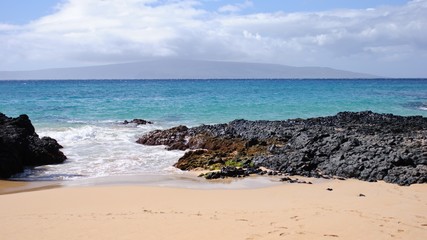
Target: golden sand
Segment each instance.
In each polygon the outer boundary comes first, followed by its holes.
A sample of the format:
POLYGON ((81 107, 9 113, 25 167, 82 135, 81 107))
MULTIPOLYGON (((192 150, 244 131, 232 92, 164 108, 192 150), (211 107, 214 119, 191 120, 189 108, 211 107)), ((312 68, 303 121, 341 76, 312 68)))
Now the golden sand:
POLYGON ((71 239, 199 239, 365 239, 427 239, 427 184, 404 187, 383 183, 370 183, 353 180, 331 180, 310 185, 306 184, 285 184, 278 186, 253 189, 228 190, 214 189, 209 190, 139 186, 111 186, 69 187, 0 195, 0 217, 1 239, 56 239, 66 240, 71 239), (327 188, 334 189, 328 192, 327 188))

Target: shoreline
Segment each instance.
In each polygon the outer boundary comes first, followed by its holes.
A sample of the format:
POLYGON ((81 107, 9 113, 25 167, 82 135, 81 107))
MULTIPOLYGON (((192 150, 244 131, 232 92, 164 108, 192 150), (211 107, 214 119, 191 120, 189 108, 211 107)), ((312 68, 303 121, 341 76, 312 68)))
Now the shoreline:
MULTIPOLYGON (((177 155, 164 155, 174 152, 169 150, 188 150, 174 163, 167 162, 166 167, 173 166, 182 170, 195 170, 199 169, 220 170, 220 172, 205 174, 206 179, 229 177, 243 177, 253 174, 268 174, 262 168, 270 169, 269 175, 289 174, 310 177, 330 177, 353 178, 369 181, 383 180, 401 185, 426 182, 425 174, 427 170, 425 166, 426 157, 424 153, 427 149, 425 134, 427 127, 427 118, 419 116, 406 117, 390 114, 381 114, 368 111, 361 112, 341 112, 331 116, 303 119, 291 119, 280 121, 255 121, 239 119, 227 123, 211 125, 202 125, 190 128, 182 125, 163 130, 153 129, 146 133, 141 132, 139 137, 126 135, 126 141, 118 141, 121 146, 113 152, 105 148, 99 148, 109 155, 95 159, 99 162, 90 168, 82 168, 87 161, 68 161, 73 166, 61 167, 66 157, 60 150, 62 146, 54 139, 49 138, 45 144, 56 145, 54 155, 58 155, 58 159, 50 159, 58 163, 50 174, 59 178, 66 175, 75 176, 98 175, 95 169, 101 164, 107 172, 122 166, 143 168, 146 161, 155 166, 164 162, 158 160, 167 158, 176 161, 177 155), (132 152, 132 154, 120 156, 120 159, 133 161, 116 163, 115 153, 132 152), (147 150, 149 158, 141 157, 140 152, 147 150), (135 142, 149 147, 144 148, 135 145, 134 138, 138 138, 135 142), (81 173, 83 169, 91 169, 90 173, 81 173), (153 146, 158 146, 155 152, 153 146), (67 168, 73 170, 68 173, 67 168)), ((13 157, 6 164, 6 171, 0 174, 3 179, 23 170, 26 165, 36 166, 51 165, 37 153, 46 151, 42 145, 40 150, 33 153, 28 149, 34 155, 23 162, 13 157)), ((34 129, 27 115, 22 115, 17 118, 12 118, 2 115, 5 121, 4 125, 15 132, 25 125, 25 130, 35 134, 34 129), (23 123, 17 126, 15 122, 23 123)), ((99 134, 95 128, 69 137, 79 139, 84 135, 89 135, 89 141, 77 146, 85 149, 93 143, 93 139, 117 139, 116 131, 110 131, 106 136, 99 134)), ((9 141, 18 134, 7 133, 4 137, 9 141)), ((76 152, 74 156, 86 156, 90 152, 76 152)), ((149 122, 139 118, 144 124, 149 122)), ((97 146, 107 146, 98 142, 97 146)), ((25 139, 31 136, 21 136, 25 139)), ((19 147, 12 144, 13 148, 19 147)), ((62 133, 54 137, 66 134, 62 133)))
MULTIPOLYGON (((279 180, 284 176, 253 175, 249 177, 242 178, 228 177, 230 178, 208 180, 203 177, 197 177, 202 173, 207 171, 188 171, 188 172, 169 174, 147 174, 129 175, 111 176, 60 181, 32 181, 10 180, 0 180, 0 196, 10 194, 38 191, 56 188, 70 188, 93 187, 139 186, 144 187, 174 188, 179 189, 210 190, 231 190, 254 189, 266 188, 289 184, 303 184, 301 183, 286 183, 279 180)), ((315 184, 327 182, 335 179, 310 178, 302 176, 291 176, 292 179, 297 179, 315 184)))
MULTIPOLYGON (((382 181, 372 182, 368 182, 351 178, 345 179, 337 177, 325 178, 319 178, 296 175, 291 176, 287 175, 274 176, 253 174, 247 177, 228 177, 216 179, 207 179, 198 175, 210 172, 205 170, 203 171, 185 171, 181 173, 165 174, 145 174, 108 176, 100 177, 92 177, 70 180, 33 181, 0 179, 0 196, 4 195, 29 192, 46 190, 58 188, 82 188, 113 187, 121 187, 125 186, 138 187, 183 189, 202 190, 242 190, 261 189, 281 186, 282 185, 312 185, 325 184, 336 181, 341 182, 352 181, 370 183, 384 184, 394 186, 395 184, 382 181), (289 180, 297 180, 291 183, 289 180), (280 180, 283 178, 288 180, 280 180)), ((420 183, 412 185, 422 186, 427 184, 420 183)), ((396 186, 404 188, 409 186, 396 186)))
MULTIPOLYGON (((69 188, 92 187, 104 187, 127 186, 157 187, 168 188, 206 190, 213 190, 230 189, 234 190, 241 189, 253 189, 262 188, 280 185, 286 183, 280 182, 279 178, 275 177, 261 176, 253 176, 246 178, 232 178, 212 180, 207 180, 198 176, 198 172, 186 172, 181 174, 148 174, 112 176, 92 178, 87 178, 63 181, 32 181, 0 180, 0 196, 2 195, 27 192, 44 190, 54 188, 69 188)), ((318 179, 313 179, 313 181, 321 181, 318 179)))
POLYGON ((372 183, 355 180, 339 180, 335 179, 312 184, 285 184, 261 188, 241 189, 195 189, 123 184, 123 185, 105 185, 64 187, 14 194, 0 195, 0 220, 4 229, 2 236, 9 239, 93 239, 266 239, 410 239, 420 239, 427 235, 427 184, 417 184, 403 187, 382 182, 372 183))

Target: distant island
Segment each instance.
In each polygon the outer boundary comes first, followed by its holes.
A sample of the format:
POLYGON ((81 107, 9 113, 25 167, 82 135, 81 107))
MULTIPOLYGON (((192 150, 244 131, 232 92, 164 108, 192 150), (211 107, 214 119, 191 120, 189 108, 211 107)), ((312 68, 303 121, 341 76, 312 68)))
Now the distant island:
POLYGON ((144 61, 97 66, 64 68, 59 68, 25 71, 0 71, 0 80, 62 80, 71 79, 76 80, 91 79, 95 80, 104 79, 314 79, 355 79, 378 78, 380 77, 368 74, 346 71, 323 67, 297 67, 275 64, 237 62, 215 61, 195 60, 173 59, 156 59, 144 61))

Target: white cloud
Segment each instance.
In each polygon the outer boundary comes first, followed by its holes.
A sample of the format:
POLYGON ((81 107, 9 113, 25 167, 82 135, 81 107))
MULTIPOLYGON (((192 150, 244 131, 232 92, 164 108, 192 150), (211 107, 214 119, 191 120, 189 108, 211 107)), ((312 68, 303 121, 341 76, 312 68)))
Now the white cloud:
POLYGON ((0 31, 7 31, 14 30, 18 27, 17 26, 9 24, 4 24, 0 23, 0 31))
POLYGON ((253 2, 251 1, 246 0, 245 2, 237 4, 228 4, 223 6, 218 9, 219 12, 228 13, 226 12, 232 13, 236 13, 241 11, 247 8, 252 7, 253 7, 253 2))
MULTIPOLYGON (((265 62, 269 62, 300 66, 309 65, 318 65, 385 75, 427 76, 427 70, 418 62, 427 62, 427 0, 412 1, 400 7, 381 7, 373 9, 294 13, 265 13, 242 15, 217 12, 209 12, 202 9, 199 1, 162 0, 69 0, 59 6, 57 12, 22 26, 0 24, 0 53, 5 60, 0 63, 0 70, 108 63, 131 61, 154 56, 172 56, 190 58, 265 62)), ((251 4, 249 0, 242 4, 251 4)))

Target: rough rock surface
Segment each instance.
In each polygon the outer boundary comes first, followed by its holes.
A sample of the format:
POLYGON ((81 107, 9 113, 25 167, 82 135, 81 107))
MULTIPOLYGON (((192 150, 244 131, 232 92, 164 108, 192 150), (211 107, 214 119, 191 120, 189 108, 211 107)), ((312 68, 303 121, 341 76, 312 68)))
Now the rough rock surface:
POLYGON ((56 140, 48 137, 39 138, 28 116, 26 115, 21 115, 16 118, 10 118, 0 112, 0 178, 8 178, 12 175, 23 171, 25 166, 37 166, 51 164, 58 164, 64 162, 66 158, 64 154, 59 149, 63 147, 58 144, 56 140))
POLYGON ((175 166, 184 170, 190 170, 200 168, 213 170, 231 166, 245 168, 264 167, 285 174, 313 177, 332 176, 372 181, 383 180, 387 182, 402 185, 427 182, 427 118, 419 116, 403 117, 390 114, 380 114, 367 111, 363 112, 341 112, 334 116, 305 119, 295 119, 284 121, 258 121, 236 120, 227 124, 205 125, 192 128, 181 126, 167 130, 152 132, 140 138, 137 143, 149 145, 167 145, 169 149, 192 150, 185 153, 175 166))
POLYGON ((126 120, 122 123, 125 124, 131 124, 142 125, 153 124, 151 123, 153 122, 142 119, 134 119, 130 121, 126 120))

